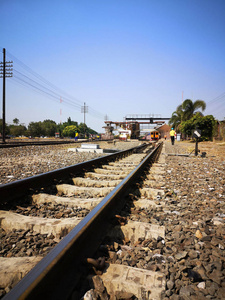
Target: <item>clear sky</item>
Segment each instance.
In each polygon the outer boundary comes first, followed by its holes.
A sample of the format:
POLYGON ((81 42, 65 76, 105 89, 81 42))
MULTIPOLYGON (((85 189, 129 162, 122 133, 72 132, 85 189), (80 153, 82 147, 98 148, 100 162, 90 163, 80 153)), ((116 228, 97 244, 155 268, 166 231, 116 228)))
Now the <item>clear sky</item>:
MULTIPOLYGON (((84 114, 80 111, 85 102, 88 107, 88 113, 85 117, 86 125, 103 133, 104 118, 114 121, 122 121, 125 116, 131 114, 154 114, 169 118, 183 99, 204 100, 208 106, 205 114, 212 114, 221 121, 225 116, 225 0, 219 0, 63 0, 40 0, 36 1, 24 0, 0 0, 0 49, 5 48, 8 62, 13 60, 14 70, 14 77, 6 79, 6 122, 11 123, 15 117, 27 125, 32 121, 42 121, 50 118, 58 123, 66 121, 68 117, 80 123, 84 121, 84 114)), ((2 84, 0 80, 0 91, 2 95, 2 84)))

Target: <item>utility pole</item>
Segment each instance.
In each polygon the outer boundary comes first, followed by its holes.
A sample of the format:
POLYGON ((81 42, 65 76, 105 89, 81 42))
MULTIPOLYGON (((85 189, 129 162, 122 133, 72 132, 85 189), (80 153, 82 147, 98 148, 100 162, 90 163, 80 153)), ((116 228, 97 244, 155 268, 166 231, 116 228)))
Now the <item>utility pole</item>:
POLYGON ((85 136, 85 124, 86 126, 85 121, 85 113, 88 113, 88 105, 87 107, 84 101, 84 106, 81 107, 81 113, 84 113, 84 138, 85 136))
POLYGON ((3 62, 0 62, 0 78, 3 78, 3 93, 2 116, 2 142, 5 143, 5 78, 14 76, 13 75, 12 70, 13 65, 11 64, 14 62, 6 62, 5 59, 6 55, 6 51, 4 47, 3 49, 3 62))

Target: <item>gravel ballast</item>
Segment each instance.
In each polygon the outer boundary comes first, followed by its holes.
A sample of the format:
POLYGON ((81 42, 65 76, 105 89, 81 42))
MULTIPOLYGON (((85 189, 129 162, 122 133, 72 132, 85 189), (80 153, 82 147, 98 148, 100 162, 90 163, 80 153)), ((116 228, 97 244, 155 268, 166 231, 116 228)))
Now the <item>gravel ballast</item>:
MULTIPOLYGON (((10 148, 0 148, 0 184, 5 184, 14 181, 50 171, 73 165, 79 163, 89 160, 94 159, 107 154, 87 153, 83 152, 81 153, 68 151, 68 148, 77 147, 77 148, 81 147, 81 143, 77 143, 73 145, 60 145, 38 146, 29 146, 10 148)), ((142 143, 138 141, 118 142, 113 143, 103 142, 97 142, 100 144, 100 148, 105 149, 112 149, 125 150, 139 145, 142 143)), ((96 145, 96 142, 91 143, 96 145)))
MULTIPOLYGON (((138 268, 145 269, 165 274, 166 280, 166 287, 161 299, 181 300, 190 299, 196 300, 211 299, 225 299, 225 177, 224 173, 225 165, 225 144, 203 143, 199 145, 200 152, 197 157, 192 152, 195 147, 195 143, 180 142, 173 145, 167 140, 165 144, 165 150, 166 162, 164 168, 165 172, 163 176, 166 183, 162 186, 165 195, 154 200, 157 206, 146 209, 132 207, 131 221, 144 222, 161 226, 165 226, 165 237, 145 239, 140 239, 134 244, 129 240, 118 241, 108 245, 102 245, 100 249, 109 248, 109 255, 108 262, 138 268), (206 157, 201 156, 201 152, 206 152, 206 157)), ((121 215, 125 217, 127 214, 125 210, 121 215)))
MULTIPOLYGON (((199 142, 199 156, 194 155, 195 144, 188 142, 176 142, 173 147, 168 139, 165 143, 166 157, 164 195, 158 202, 162 207, 154 207, 147 211, 136 210, 136 220, 165 226, 166 230, 164 239, 140 241, 140 249, 130 254, 130 244, 116 246, 116 242, 109 261, 140 268, 146 268, 157 272, 162 271, 166 277, 166 289, 161 299, 172 299, 176 300, 189 299, 224 299, 225 291, 225 174, 225 143, 199 142), (206 152, 206 157, 201 157, 202 152, 206 152)), ((91 159, 99 155, 88 153, 74 153, 67 152, 68 146, 46 146, 5 149, 0 149, 1 155, 1 168, 7 175, 1 176, 1 184, 5 180, 13 181, 20 178, 23 169, 24 178, 50 170, 77 163, 82 161, 91 159), (32 173, 38 169, 39 173, 32 173)), ((105 145, 109 148, 126 149, 135 145, 131 142, 105 145)), ((40 237, 46 243, 46 251, 54 245, 55 241, 53 237, 40 237)), ((2 256, 13 255, 23 252, 23 248, 13 247, 13 253, 8 253, 5 249, 2 256)), ((36 250, 32 243, 32 249, 25 255, 36 255, 36 250)), ((5 245, 10 242, 2 231, 0 236, 5 239, 5 245)), ((28 233, 21 232, 23 236, 28 233)), ((31 236, 32 241, 36 237, 31 236)))

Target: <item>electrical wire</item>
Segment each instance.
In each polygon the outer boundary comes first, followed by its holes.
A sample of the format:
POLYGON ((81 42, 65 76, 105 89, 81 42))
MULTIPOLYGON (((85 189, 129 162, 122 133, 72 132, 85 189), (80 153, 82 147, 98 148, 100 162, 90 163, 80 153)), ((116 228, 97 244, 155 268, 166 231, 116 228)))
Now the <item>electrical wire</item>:
POLYGON ((207 104, 206 111, 210 113, 209 114, 216 116, 216 118, 221 119, 221 118, 225 118, 225 92, 212 99, 205 103, 207 104))
MULTIPOLYGON (((73 107, 77 110, 81 111, 83 102, 71 96, 64 91, 57 87, 49 81, 47 80, 22 62, 13 55, 7 51, 7 56, 9 56, 13 61, 15 63, 22 67, 28 74, 25 74, 15 68, 14 70, 16 74, 13 77, 17 83, 21 84, 26 87, 31 88, 36 91, 43 94, 47 97, 54 101, 59 103, 59 100, 62 105, 69 105, 73 107), (34 75, 35 79, 31 78, 34 75)), ((90 115, 96 118, 103 119, 105 115, 101 113, 89 106, 88 105, 90 115)))
POLYGON ((224 98, 225 96, 225 92, 220 95, 216 97, 215 98, 208 101, 207 104, 211 103, 216 102, 224 98))
MULTIPOLYGON (((59 99, 61 96, 55 92, 44 86, 40 84, 34 80, 23 74, 15 69, 13 70, 21 76, 26 78, 28 80, 22 79, 18 76, 14 75, 14 77, 33 87, 44 93, 48 94, 48 95, 57 99, 59 99), (29 83, 30 80, 33 84, 29 83), (45 91, 46 90, 48 91, 45 91)), ((81 107, 81 106, 74 103, 70 100, 66 98, 63 98, 64 103, 65 102, 69 102, 67 103, 72 105, 80 109, 81 107)))
POLYGON ((15 61, 23 68, 28 72, 30 73, 38 79, 42 81, 44 84, 48 85, 54 89, 58 91, 59 91, 60 94, 67 94, 67 97, 74 99, 72 100, 79 103, 78 104, 82 105, 82 101, 79 100, 69 95, 64 91, 63 91, 59 88, 43 77, 26 65, 21 61, 14 56, 8 52, 7 52, 11 58, 15 61))
MULTIPOLYGON (((24 86, 28 86, 27 85, 33 88, 34 89, 39 91, 39 93, 45 94, 49 97, 47 98, 51 97, 51 101, 52 100, 58 103, 59 103, 58 100, 58 98, 51 94, 45 91, 44 91, 36 86, 20 78, 15 75, 14 77, 17 81, 19 83, 23 82, 22 83, 24 86)), ((70 103, 66 103, 64 104, 69 104, 69 105, 74 107, 77 108, 77 107, 70 103)))

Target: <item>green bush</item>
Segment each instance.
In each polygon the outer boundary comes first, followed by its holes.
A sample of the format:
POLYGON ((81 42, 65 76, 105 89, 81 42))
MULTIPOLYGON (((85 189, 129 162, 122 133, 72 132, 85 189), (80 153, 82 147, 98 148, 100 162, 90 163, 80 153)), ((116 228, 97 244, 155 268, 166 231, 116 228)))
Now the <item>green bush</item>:
POLYGON ((183 122, 180 124, 180 128, 181 132, 185 134, 185 135, 192 136, 194 130, 197 129, 201 130, 201 139, 199 139, 203 141, 212 140, 213 135, 215 128, 216 121, 212 115, 203 116, 198 113, 197 114, 193 116, 190 120, 183 122))
POLYGON ((77 126, 73 125, 69 125, 71 126, 67 126, 63 129, 62 134, 64 137, 73 137, 74 139, 75 135, 75 132, 79 130, 78 129, 77 126))

